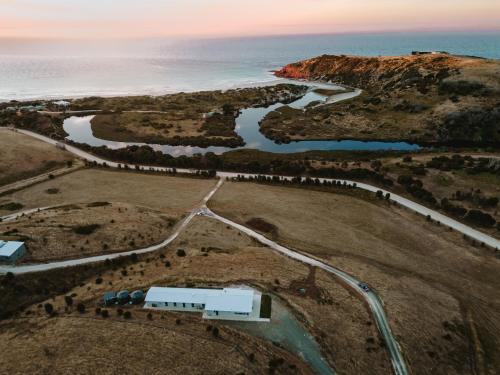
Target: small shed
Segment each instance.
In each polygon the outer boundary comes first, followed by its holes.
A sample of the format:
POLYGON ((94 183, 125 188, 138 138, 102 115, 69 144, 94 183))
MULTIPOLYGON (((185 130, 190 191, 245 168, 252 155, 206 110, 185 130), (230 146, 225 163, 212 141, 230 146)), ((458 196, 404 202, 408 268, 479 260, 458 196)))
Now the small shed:
POLYGON ((26 251, 25 243, 21 242, 11 241, 6 242, 0 240, 0 262, 12 263, 16 263, 21 257, 25 255, 26 251))

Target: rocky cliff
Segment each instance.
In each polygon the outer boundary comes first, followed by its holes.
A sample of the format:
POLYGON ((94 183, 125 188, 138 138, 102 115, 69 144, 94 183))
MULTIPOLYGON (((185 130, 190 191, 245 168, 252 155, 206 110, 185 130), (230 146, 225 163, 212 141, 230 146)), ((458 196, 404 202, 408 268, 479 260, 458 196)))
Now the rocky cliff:
POLYGON ((422 91, 426 90, 429 86, 440 82, 446 78, 459 73, 461 69, 481 64, 486 60, 476 58, 455 56, 444 54, 429 54, 425 55, 415 55, 391 57, 370 57, 325 55, 287 65, 275 73, 278 77, 287 78, 328 81, 366 89, 377 89, 400 88, 415 85, 422 91))
POLYGON ((261 131, 270 138, 284 143, 292 140, 323 139, 406 140, 419 143, 434 144, 442 143, 454 145, 500 145, 500 61, 466 56, 455 56, 444 53, 387 57, 332 56, 325 55, 287 65, 275 73, 277 77, 325 81, 364 89, 361 96, 347 101, 302 111, 278 110, 267 116, 262 123, 261 131))

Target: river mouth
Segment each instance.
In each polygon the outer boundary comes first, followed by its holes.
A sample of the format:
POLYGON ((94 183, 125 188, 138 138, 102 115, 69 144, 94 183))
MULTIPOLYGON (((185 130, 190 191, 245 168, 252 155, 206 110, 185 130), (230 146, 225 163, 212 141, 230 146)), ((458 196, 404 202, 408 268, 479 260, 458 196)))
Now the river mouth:
MULTIPOLYGON (((265 137, 260 131, 260 121, 268 114, 286 103, 277 103, 264 108, 251 108, 243 109, 236 120, 236 132, 245 142, 244 146, 235 148, 210 146, 205 148, 192 146, 177 146, 153 144, 121 142, 106 140, 95 137, 92 131, 91 122, 93 115, 87 116, 73 116, 65 119, 63 127, 68 135, 67 139, 74 142, 87 144, 94 147, 106 146, 111 149, 120 149, 129 146, 149 146, 157 151, 174 156, 191 156, 197 154, 203 154, 211 152, 217 154, 240 149, 254 149, 274 153, 294 153, 310 151, 358 150, 371 151, 413 151, 419 149, 418 145, 402 142, 365 141, 353 140, 295 141, 283 145, 265 137)), ((287 105, 293 108, 301 109, 313 102, 326 103, 332 103, 352 98, 360 94, 359 90, 337 94, 330 97, 319 94, 311 89, 301 98, 287 105)), ((327 85, 328 88, 341 89, 341 86, 327 85)), ((325 85, 315 84, 312 88, 326 87, 325 85)))

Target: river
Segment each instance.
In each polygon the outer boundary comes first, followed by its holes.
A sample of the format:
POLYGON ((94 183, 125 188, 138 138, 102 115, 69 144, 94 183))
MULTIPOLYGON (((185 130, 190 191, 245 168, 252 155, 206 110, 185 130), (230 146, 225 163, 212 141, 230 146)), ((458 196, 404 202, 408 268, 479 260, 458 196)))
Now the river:
MULTIPOLYGON (((296 141, 285 144, 279 144, 265 137, 260 131, 260 122, 267 114, 284 105, 283 103, 278 103, 264 108, 251 108, 243 109, 236 120, 236 131, 244 140, 245 146, 236 148, 220 147, 209 147, 205 148, 189 146, 177 146, 149 144, 152 148, 174 156, 201 154, 212 152, 218 154, 237 149, 256 149, 262 151, 277 153, 293 153, 314 150, 397 150, 410 151, 419 149, 418 145, 402 142, 358 141, 354 140, 304 141, 296 141)), ((136 143, 118 142, 96 138, 92 132, 91 123, 93 116, 73 116, 66 119, 63 126, 68 135, 67 139, 80 143, 85 143, 92 146, 106 146, 112 149, 118 149, 133 145, 147 145, 143 143, 136 143)), ((315 101, 332 103, 352 98, 360 94, 359 90, 342 93, 328 97, 314 92, 313 88, 327 87, 331 89, 340 89, 340 86, 319 84, 311 84, 311 89, 301 98, 287 105, 294 108, 302 108, 315 101)))

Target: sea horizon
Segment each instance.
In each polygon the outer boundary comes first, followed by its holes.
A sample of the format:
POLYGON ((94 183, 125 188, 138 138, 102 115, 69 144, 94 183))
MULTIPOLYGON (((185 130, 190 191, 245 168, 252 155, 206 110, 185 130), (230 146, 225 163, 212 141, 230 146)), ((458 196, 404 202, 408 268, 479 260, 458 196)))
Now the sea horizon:
POLYGON ((320 34, 254 37, 196 38, 171 39, 167 38, 150 38, 131 40, 79 41, 71 40, 0 38, 0 101, 69 98, 92 96, 161 95, 172 93, 228 89, 269 84, 276 80, 271 71, 292 62, 324 54, 340 54, 372 56, 409 54, 414 50, 442 50, 453 54, 470 55, 487 58, 500 58, 500 32, 490 31, 478 32, 429 32, 320 34))

